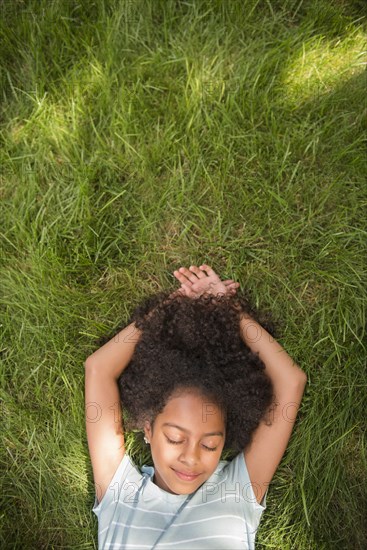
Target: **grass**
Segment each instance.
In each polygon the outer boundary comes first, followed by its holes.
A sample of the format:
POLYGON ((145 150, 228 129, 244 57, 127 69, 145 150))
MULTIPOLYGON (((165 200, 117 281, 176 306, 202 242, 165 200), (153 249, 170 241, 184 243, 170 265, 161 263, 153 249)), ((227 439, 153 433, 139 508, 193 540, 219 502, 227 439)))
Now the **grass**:
MULTIPOLYGON (((95 494, 85 432, 83 363, 102 336, 124 323, 133 307, 148 293, 174 286, 173 270, 182 265, 209 263, 224 277, 233 277, 252 292, 257 306, 272 311, 281 328, 281 343, 307 373, 308 383, 291 442, 272 482, 257 538, 259 549, 363 549, 365 538, 365 387, 366 229, 365 225, 366 27, 361 1, 264 1, 82 0, 78 2, 8 0, 2 3, 1 44, 1 238, 2 323, 1 376, 3 443, 1 450, 1 545, 5 548, 97 548, 97 521, 91 510, 95 494)), ((129 448, 141 454, 132 432, 128 437, 129 448)))

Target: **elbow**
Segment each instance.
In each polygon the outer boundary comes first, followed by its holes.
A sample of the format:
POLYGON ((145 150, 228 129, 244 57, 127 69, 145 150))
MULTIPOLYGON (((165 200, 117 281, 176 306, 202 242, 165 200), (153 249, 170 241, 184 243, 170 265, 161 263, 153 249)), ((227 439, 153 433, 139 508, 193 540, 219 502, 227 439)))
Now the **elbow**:
POLYGON ((306 373, 301 369, 299 369, 300 371, 299 375, 300 377, 300 382, 304 385, 306 385, 308 380, 306 373))
POLYGON ((304 390, 307 383, 307 376, 305 372, 301 369, 299 369, 299 372, 296 379, 296 384, 297 388, 301 389, 302 393, 303 393, 304 390))
POLYGON ((292 396, 298 400, 300 400, 301 399, 304 393, 306 387, 307 381, 307 376, 305 372, 300 369, 293 381, 289 386, 289 395, 294 395, 292 396))
POLYGON ((293 362, 293 371, 291 375, 288 379, 288 384, 289 386, 297 388, 297 389, 306 387, 307 381, 307 376, 305 372, 297 365, 293 362))
POLYGON ((93 364, 94 364, 92 358, 91 360, 91 356, 88 356, 86 360, 84 362, 84 368, 86 369, 90 369, 93 364))

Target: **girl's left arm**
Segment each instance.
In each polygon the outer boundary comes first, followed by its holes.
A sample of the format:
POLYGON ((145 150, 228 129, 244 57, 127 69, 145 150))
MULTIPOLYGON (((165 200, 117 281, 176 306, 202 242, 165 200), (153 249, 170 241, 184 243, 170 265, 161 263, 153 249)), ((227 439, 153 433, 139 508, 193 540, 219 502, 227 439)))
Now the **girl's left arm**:
POLYGON ((292 359, 278 342, 256 321, 246 314, 241 316, 240 327, 241 336, 246 345, 255 353, 257 353, 265 365, 267 373, 272 380, 275 397, 275 405, 271 410, 270 424, 267 421, 268 415, 261 421, 254 433, 250 444, 244 451, 245 460, 253 489, 258 503, 260 503, 283 456, 290 438, 307 381, 307 377, 305 373, 292 359))

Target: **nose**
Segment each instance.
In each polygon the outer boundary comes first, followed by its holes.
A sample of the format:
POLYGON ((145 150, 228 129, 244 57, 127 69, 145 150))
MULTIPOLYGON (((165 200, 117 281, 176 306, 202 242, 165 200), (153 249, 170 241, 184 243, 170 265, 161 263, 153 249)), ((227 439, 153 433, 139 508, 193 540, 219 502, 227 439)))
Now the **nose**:
POLYGON ((183 463, 192 466, 197 465, 199 462, 199 447, 194 444, 190 445, 189 444, 185 446, 184 446, 179 460, 183 463))

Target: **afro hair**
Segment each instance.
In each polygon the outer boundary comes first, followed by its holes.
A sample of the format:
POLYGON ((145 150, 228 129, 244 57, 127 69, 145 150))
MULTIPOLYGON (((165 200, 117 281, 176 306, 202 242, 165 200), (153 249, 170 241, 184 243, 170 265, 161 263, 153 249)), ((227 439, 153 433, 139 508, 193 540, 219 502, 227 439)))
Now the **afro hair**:
POLYGON ((273 385, 258 354, 252 352, 242 339, 240 329, 241 314, 248 314, 262 325, 271 335, 275 336, 275 326, 269 314, 261 314, 251 306, 248 298, 240 291, 235 295, 215 296, 206 294, 194 299, 179 293, 160 292, 147 297, 134 309, 128 322, 133 324, 142 332, 130 362, 119 377, 118 382, 126 430, 143 430, 145 421, 149 421, 153 427, 156 416, 162 412, 168 400, 179 391, 186 388, 196 388, 203 397, 218 405, 224 414, 226 429, 226 438, 223 450, 235 453, 243 451, 250 442, 252 435, 274 400, 273 385))

